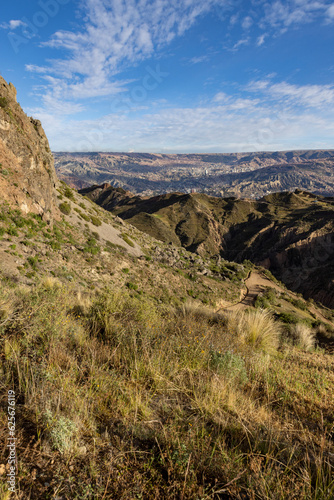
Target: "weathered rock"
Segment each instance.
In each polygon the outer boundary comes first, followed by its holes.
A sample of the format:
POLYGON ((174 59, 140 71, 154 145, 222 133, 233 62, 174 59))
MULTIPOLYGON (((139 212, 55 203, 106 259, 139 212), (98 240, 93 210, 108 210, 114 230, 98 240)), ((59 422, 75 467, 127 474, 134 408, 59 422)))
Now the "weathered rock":
POLYGON ((0 75, 0 191, 3 199, 9 202, 13 207, 18 208, 25 213, 33 212, 39 215, 51 225, 53 218, 59 218, 59 213, 56 207, 56 193, 55 188, 58 181, 55 173, 53 157, 45 134, 40 121, 29 117, 25 114, 16 99, 16 89, 11 83, 7 84, 5 80, 0 75))

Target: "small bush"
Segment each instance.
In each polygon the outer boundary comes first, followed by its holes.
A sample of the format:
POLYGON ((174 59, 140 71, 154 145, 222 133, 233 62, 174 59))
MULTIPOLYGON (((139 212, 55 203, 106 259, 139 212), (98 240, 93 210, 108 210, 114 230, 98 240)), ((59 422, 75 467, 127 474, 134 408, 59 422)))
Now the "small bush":
POLYGON ((210 364, 211 368, 220 373, 225 374, 226 378, 232 379, 234 383, 235 382, 243 384, 247 382, 248 378, 245 366, 244 360, 241 356, 230 351, 224 352, 222 353, 216 350, 211 349, 210 356, 210 364))
POLYGON ((84 251, 93 255, 97 255, 99 253, 100 249, 100 248, 97 244, 97 240, 94 238, 89 238, 88 237, 87 242, 84 248, 84 251))
POLYGON ((0 107, 3 108, 7 107, 8 104, 8 100, 4 97, 0 97, 0 107))
POLYGON ((121 236, 124 241, 131 247, 134 247, 135 246, 131 239, 130 239, 128 235, 124 234, 121 235, 121 236))
POLYGON ((284 312, 285 313, 280 313, 279 316, 280 321, 287 324, 292 324, 297 325, 295 324, 299 323, 299 319, 293 314, 292 313, 284 312))
POLYGON ((47 290, 51 290, 57 288, 59 288, 61 285, 60 281, 56 278, 52 276, 51 276, 44 278, 41 282, 42 287, 47 290))
POLYGON ((59 205, 59 208, 62 213, 66 215, 69 215, 71 211, 71 206, 68 202, 64 202, 59 205))
POLYGON ((64 193, 65 197, 66 197, 72 200, 73 202, 74 200, 74 196, 72 190, 68 187, 66 187, 64 193))
POLYGON ((102 225, 102 221, 97 217, 93 216, 90 217, 92 218, 90 218, 93 225, 97 226, 101 226, 102 225))
POLYGON ((33 257, 29 257, 28 256, 27 261, 34 270, 37 270, 37 266, 38 258, 37 256, 33 257))
POLYGON ((138 285, 135 284, 131 282, 127 282, 126 285, 127 288, 131 290, 136 290, 138 289, 138 285))
POLYGON ((62 416, 58 418, 53 417, 50 411, 45 412, 45 418, 49 429, 52 446, 55 450, 57 450, 61 453, 65 453, 69 451, 73 448, 73 436, 77 428, 74 422, 67 418, 62 416))
POLYGON ((7 228, 7 234, 11 236, 18 236, 18 232, 14 226, 9 226, 9 228, 7 228))

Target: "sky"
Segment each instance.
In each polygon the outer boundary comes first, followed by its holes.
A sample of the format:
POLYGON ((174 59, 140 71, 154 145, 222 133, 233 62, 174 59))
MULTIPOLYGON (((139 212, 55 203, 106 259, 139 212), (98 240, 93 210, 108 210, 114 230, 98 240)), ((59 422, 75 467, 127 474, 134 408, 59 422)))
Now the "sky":
POLYGON ((12 0, 2 3, 0 13, 0 74, 16 86, 20 103, 27 114, 41 120, 53 151, 89 152, 94 151, 177 153, 203 153, 289 150, 294 149, 334 149, 334 3, 328 0, 83 0, 12 0))

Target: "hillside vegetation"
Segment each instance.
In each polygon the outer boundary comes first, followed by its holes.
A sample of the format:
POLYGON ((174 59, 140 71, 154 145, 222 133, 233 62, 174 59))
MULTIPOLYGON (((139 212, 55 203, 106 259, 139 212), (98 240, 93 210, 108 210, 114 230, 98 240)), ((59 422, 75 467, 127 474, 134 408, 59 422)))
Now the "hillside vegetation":
MULTIPOLYGON (((100 500, 171 499, 180 500, 248 499, 327 500, 334 497, 333 465, 334 365, 333 359, 334 311, 292 292, 265 269, 246 259, 236 262, 207 250, 209 239, 203 240, 205 251, 197 254, 175 242, 157 240, 81 195, 56 178, 43 129, 37 124, 38 132, 16 102, 14 89, 1 80, 0 98, 5 98, 6 110, 1 114, 0 153, 6 151, 6 171, 0 170, 0 184, 7 188, 0 204, 0 498, 6 500, 100 500), (15 392, 16 484, 14 494, 8 491, 8 414, 8 391, 15 392), (47 204, 43 198, 48 189, 52 195, 47 204), (24 161, 20 162, 20 151, 24 151, 24 161)), ((200 217, 199 232, 205 234, 207 218, 198 213, 199 199, 210 211, 214 198, 185 198, 191 227, 200 217)), ((156 219, 172 234, 165 212, 156 219)), ((238 222, 243 205, 236 206, 230 218, 238 222)), ((162 198, 167 209, 174 201, 173 196, 162 198)), ((173 211, 177 218, 182 203, 173 211)), ((330 206, 322 200, 324 213, 330 206)))
POLYGON ((257 201, 244 199, 211 197, 204 194, 190 194, 172 193, 151 198, 142 198, 105 184, 80 190, 96 203, 134 225, 139 229, 160 240, 182 246, 203 256, 220 257, 239 262, 248 259, 267 268, 290 288, 297 292, 303 293, 306 298, 312 298, 332 308, 334 304, 334 206, 333 198, 327 198, 300 191, 271 194, 257 201))

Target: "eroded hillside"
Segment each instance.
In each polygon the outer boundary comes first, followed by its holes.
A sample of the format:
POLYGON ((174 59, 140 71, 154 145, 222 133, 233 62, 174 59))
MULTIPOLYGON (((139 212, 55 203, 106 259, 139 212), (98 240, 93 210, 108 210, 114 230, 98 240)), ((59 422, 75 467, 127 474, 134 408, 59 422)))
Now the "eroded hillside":
POLYGON ((259 198, 271 192, 299 189, 311 191, 319 195, 334 196, 334 150, 319 150, 317 151, 295 151, 213 154, 159 154, 137 153, 55 153, 55 163, 59 177, 76 189, 88 187, 94 184, 110 183, 113 187, 119 187, 142 196, 150 196, 178 191, 186 193, 193 190, 215 196, 237 196, 259 198))
POLYGON ((106 184, 101 186, 94 186, 81 191, 98 204, 115 214, 130 222, 141 230, 160 240, 182 246, 188 250, 199 254, 220 257, 239 262, 248 259, 267 268, 294 290, 323 303, 332 308, 334 303, 334 203, 332 198, 327 198, 300 191, 268 195, 259 200, 211 197, 204 194, 191 194, 173 193, 150 198, 142 198, 106 184))

